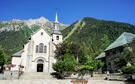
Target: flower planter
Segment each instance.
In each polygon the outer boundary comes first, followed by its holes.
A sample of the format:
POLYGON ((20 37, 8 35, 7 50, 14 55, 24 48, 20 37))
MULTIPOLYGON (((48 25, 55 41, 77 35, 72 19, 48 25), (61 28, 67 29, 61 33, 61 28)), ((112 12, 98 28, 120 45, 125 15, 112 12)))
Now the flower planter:
POLYGON ((70 81, 74 84, 87 84, 88 82, 88 80, 72 80, 70 81))
POLYGON ((24 68, 24 66, 23 65, 19 65, 19 68, 24 68))
POLYGON ((10 68, 11 66, 12 68, 16 66, 15 64, 10 64, 10 68))
POLYGON ((13 64, 6 64, 3 66, 4 70, 9 71, 10 69, 15 67, 17 65, 13 64))

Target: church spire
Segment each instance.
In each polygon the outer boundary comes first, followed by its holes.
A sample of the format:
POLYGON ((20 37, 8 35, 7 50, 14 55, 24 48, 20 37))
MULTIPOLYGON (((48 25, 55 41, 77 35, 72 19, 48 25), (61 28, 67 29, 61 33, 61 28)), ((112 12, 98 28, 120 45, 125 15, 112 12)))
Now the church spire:
POLYGON ((59 24, 57 11, 56 9, 56 15, 54 24, 53 33, 54 34, 61 34, 60 30, 59 29, 59 24))
POLYGON ((56 10, 56 15, 54 25, 54 30, 58 30, 57 31, 59 30, 59 25, 57 12, 56 10))
POLYGON ((56 12, 55 23, 59 23, 58 20, 57 10, 56 12))

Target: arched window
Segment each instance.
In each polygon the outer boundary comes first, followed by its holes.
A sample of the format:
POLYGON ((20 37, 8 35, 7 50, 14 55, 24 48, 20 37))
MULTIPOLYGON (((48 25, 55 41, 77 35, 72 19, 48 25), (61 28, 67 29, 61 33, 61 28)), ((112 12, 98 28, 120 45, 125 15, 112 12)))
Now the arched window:
POLYGON ((39 53, 43 53, 43 49, 44 45, 45 44, 41 43, 39 45, 39 53))
POLYGON ((42 43, 38 44, 40 45, 36 45, 36 53, 46 53, 47 51, 47 46, 43 46, 45 45, 42 43))
POLYGON ((47 51, 47 47, 45 45, 44 47, 44 53, 48 52, 47 51))
POLYGON ((38 53, 38 45, 36 45, 36 53, 38 53))
POLYGON ((56 39, 59 40, 59 36, 56 36, 56 39))
POLYGON ((39 64, 43 64, 44 62, 44 60, 40 59, 38 59, 37 62, 39 64))

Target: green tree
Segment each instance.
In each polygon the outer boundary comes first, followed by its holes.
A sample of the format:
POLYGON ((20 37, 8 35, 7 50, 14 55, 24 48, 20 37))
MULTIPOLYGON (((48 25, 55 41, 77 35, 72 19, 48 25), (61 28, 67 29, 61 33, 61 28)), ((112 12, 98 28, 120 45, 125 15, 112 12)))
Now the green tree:
POLYGON ((58 72, 62 74, 62 71, 64 71, 64 62, 62 61, 58 61, 54 64, 53 65, 53 69, 58 72))
POLYGON ((68 71, 66 72, 71 71, 71 72, 74 71, 75 65, 76 67, 78 63, 75 59, 73 55, 73 54, 70 53, 68 48, 67 50, 66 48, 66 52, 64 56, 64 62, 65 66, 64 64, 65 71, 68 71))
POLYGON ((129 49, 133 52, 132 53, 131 56, 132 54, 131 64, 135 65, 135 38, 132 43, 130 45, 131 49, 129 49))
POLYGON ((104 63, 99 60, 96 60, 91 57, 92 56, 87 56, 87 62, 86 60, 85 65, 87 65, 92 66, 94 71, 98 70, 99 68, 103 67, 104 63))
POLYGON ((79 62, 82 66, 87 60, 87 58, 83 50, 84 49, 79 49, 78 54, 79 60, 79 62))
POLYGON ((135 65, 135 52, 134 54, 135 50, 135 46, 134 48, 135 44, 135 40, 133 40, 133 42, 122 47, 124 47, 124 48, 120 56, 114 59, 115 65, 118 66, 116 67, 120 69, 120 67, 121 69, 124 65, 125 67, 128 62, 132 64, 133 65, 135 65))
POLYGON ((0 47, 0 64, 2 65, 6 63, 7 61, 7 57, 3 50, 1 46, 0 47))
POLYGON ((67 53, 67 49, 68 49, 68 53, 72 54, 75 58, 76 60, 78 57, 78 50, 79 50, 77 45, 73 44, 74 43, 68 44, 70 43, 60 43, 62 44, 58 44, 56 47, 55 56, 57 60, 62 60, 63 62, 65 53, 67 53))
POLYGON ((62 60, 63 62, 64 58, 64 55, 66 52, 67 43, 63 43, 56 45, 55 56, 55 57, 58 61, 62 60))
POLYGON ((127 63, 125 59, 121 56, 114 59, 115 66, 116 64, 117 69, 121 69, 124 65, 125 67, 127 63))
POLYGON ((63 60, 59 60, 54 64, 53 65, 53 69, 58 72, 64 75, 64 72, 71 72, 75 71, 75 69, 74 71, 75 67, 78 63, 75 59, 74 57, 70 52, 68 48, 66 50, 66 54, 65 52, 63 60))
POLYGON ((122 59, 124 64, 125 61, 125 63, 129 63, 127 62, 132 63, 134 58, 135 58, 134 55, 132 47, 133 46, 125 45, 125 47, 122 53, 121 52, 120 63, 122 59))
POLYGON ((0 68, 1 66, 0 70, 0 74, 3 70, 3 66, 6 62, 7 64, 7 57, 3 50, 1 46, 0 47, 0 68))

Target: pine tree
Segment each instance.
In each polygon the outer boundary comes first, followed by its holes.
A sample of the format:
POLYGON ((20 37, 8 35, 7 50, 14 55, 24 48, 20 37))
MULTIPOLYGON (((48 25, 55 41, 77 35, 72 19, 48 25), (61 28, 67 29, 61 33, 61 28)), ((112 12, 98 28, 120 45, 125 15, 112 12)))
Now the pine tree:
POLYGON ((0 74, 3 70, 3 66, 7 61, 7 57, 2 48, 1 47, 0 45, 0 74))

